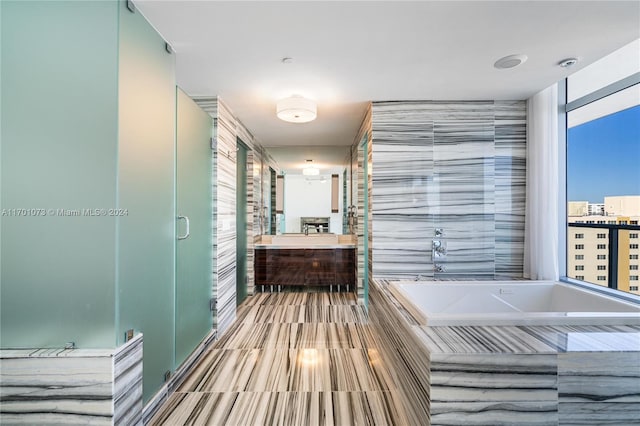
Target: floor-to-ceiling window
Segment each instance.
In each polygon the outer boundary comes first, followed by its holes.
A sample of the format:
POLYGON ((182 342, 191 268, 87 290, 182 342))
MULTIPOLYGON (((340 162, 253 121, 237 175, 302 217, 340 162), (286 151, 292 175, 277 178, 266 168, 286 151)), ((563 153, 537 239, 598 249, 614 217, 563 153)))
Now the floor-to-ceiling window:
POLYGON ((566 273, 567 277, 639 295, 640 191, 640 40, 637 40, 570 76, 566 83, 567 139, 566 163, 567 203, 566 273))

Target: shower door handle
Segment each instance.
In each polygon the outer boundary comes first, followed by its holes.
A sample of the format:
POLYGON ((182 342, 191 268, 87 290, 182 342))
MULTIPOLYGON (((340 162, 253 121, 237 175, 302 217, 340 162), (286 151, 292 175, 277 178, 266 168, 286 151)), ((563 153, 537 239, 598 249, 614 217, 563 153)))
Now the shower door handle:
POLYGON ((179 219, 177 220, 184 219, 186 223, 186 230, 185 235, 182 236, 178 235, 177 239, 179 240, 183 240, 189 237, 190 233, 190 224, 188 216, 178 216, 177 219, 179 219))

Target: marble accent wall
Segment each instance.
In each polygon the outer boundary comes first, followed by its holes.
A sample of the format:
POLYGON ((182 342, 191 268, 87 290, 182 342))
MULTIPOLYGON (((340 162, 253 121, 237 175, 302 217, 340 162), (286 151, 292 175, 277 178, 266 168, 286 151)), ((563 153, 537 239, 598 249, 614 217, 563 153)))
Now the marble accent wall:
POLYGON ((374 102, 372 108, 372 233, 373 273, 374 277, 443 279, 470 278, 521 277, 524 227, 526 113, 524 101, 411 101, 407 102, 374 102), (436 228, 443 228, 444 234, 440 239, 446 248, 446 256, 433 259, 432 244, 436 228))
POLYGON ((0 420, 2 424, 44 424, 141 425, 143 404, 142 395, 142 353, 143 339, 141 333, 119 348, 108 350, 74 349, 28 349, 0 351, 0 420))
POLYGON ((113 391, 114 419, 113 423, 116 425, 137 425, 142 423, 143 401, 143 334, 138 334, 134 338, 117 349, 113 355, 113 391))
POLYGON ((254 229, 255 205, 255 179, 254 175, 255 169, 254 165, 255 159, 255 150, 251 149, 247 151, 247 208, 246 213, 247 215, 246 222, 247 259, 246 263, 247 283, 247 293, 249 296, 255 293, 254 253, 255 238, 256 232, 254 229))
POLYGON ((261 226, 260 211, 262 204, 262 170, 264 159, 262 149, 255 149, 253 152, 254 159, 253 164, 253 191, 254 197, 253 218, 253 227, 254 231, 252 239, 255 241, 262 234, 261 226))
POLYGON ((246 272, 247 270, 247 295, 253 295, 255 290, 254 269, 254 248, 256 231, 254 229, 255 208, 256 204, 255 195, 255 169, 254 164, 256 160, 256 154, 260 148, 250 131, 236 118, 236 136, 248 147, 246 164, 247 166, 247 210, 246 227, 247 255, 246 272))
POLYGON ((370 214, 365 216, 366 212, 371 212, 371 174, 365 175, 365 161, 371 168, 371 107, 369 106, 366 112, 353 145, 352 182, 354 190, 354 197, 353 204, 357 206, 357 218, 355 226, 355 233, 357 237, 357 289, 358 303, 367 304, 367 295, 368 283, 365 283, 365 255, 369 258, 368 266, 369 272, 368 276, 371 277, 371 231, 365 237, 365 220, 367 220, 369 225, 369 230, 371 230, 370 214), (365 181, 368 181, 368 205, 365 209, 365 181), (365 238, 368 238, 368 251, 366 251, 365 238), (362 148, 362 142, 366 137, 366 144, 362 148))
POLYGON ((216 148, 212 154, 212 184, 214 244, 212 252, 213 296, 216 300, 216 310, 213 327, 217 330, 218 335, 222 335, 235 320, 236 312, 236 222, 235 218, 236 204, 236 121, 230 111, 219 99, 195 99, 197 104, 214 118, 214 141, 216 148))
POLYGON ((521 277, 523 272, 524 244, 525 194, 526 184, 526 102, 512 101, 495 102, 495 270, 496 278, 505 277, 521 277))
POLYGON ((216 177, 217 197, 217 271, 218 275, 217 298, 217 332, 222 336, 235 319, 236 315, 236 180, 236 121, 230 110, 218 99, 217 124, 216 134, 217 142, 217 173, 216 177))

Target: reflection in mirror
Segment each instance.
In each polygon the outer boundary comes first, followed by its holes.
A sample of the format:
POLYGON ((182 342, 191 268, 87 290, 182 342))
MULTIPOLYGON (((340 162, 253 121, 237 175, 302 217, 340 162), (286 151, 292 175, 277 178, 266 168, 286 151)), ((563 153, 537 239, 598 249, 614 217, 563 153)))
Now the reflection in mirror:
POLYGON ((343 205, 342 214, 342 222, 343 226, 342 233, 345 234, 351 233, 349 231, 349 219, 350 207, 348 198, 349 194, 348 187, 349 189, 349 181, 346 167, 343 172, 342 187, 342 207, 343 205))
POLYGON ((346 179, 349 174, 344 167, 350 168, 350 146, 324 146, 308 147, 293 146, 289 147, 270 147, 266 149, 270 156, 275 160, 283 174, 283 217, 277 220, 278 224, 275 234, 284 233, 318 233, 341 234, 345 233, 346 214, 345 201, 350 190, 346 185, 346 179))
MULTIPOLYGON (((278 179, 276 173, 274 169, 270 167, 269 169, 270 177, 270 182, 271 194, 270 201, 269 205, 267 209, 267 213, 269 218, 269 226, 265 230, 265 234, 275 235, 277 226, 277 215, 282 212, 282 207, 278 208, 278 179)), ((280 193, 280 200, 282 195, 280 193)))

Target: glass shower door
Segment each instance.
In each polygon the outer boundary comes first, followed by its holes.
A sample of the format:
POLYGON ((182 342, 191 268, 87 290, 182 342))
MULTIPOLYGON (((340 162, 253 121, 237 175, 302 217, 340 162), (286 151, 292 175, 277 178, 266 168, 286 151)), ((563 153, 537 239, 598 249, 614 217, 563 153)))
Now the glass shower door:
POLYGON ((494 145, 495 133, 492 113, 486 117, 458 117, 451 119, 434 121, 433 165, 433 181, 427 191, 429 214, 434 224, 430 234, 434 279, 493 279, 495 272, 495 152, 494 145))
POLYGON ((177 99, 177 192, 177 215, 176 278, 176 316, 175 323, 176 355, 175 366, 179 366, 199 344, 212 328, 213 314, 210 309, 210 302, 212 294, 212 211, 211 188, 211 157, 210 140, 212 133, 212 119, 182 91, 178 88, 177 99))

